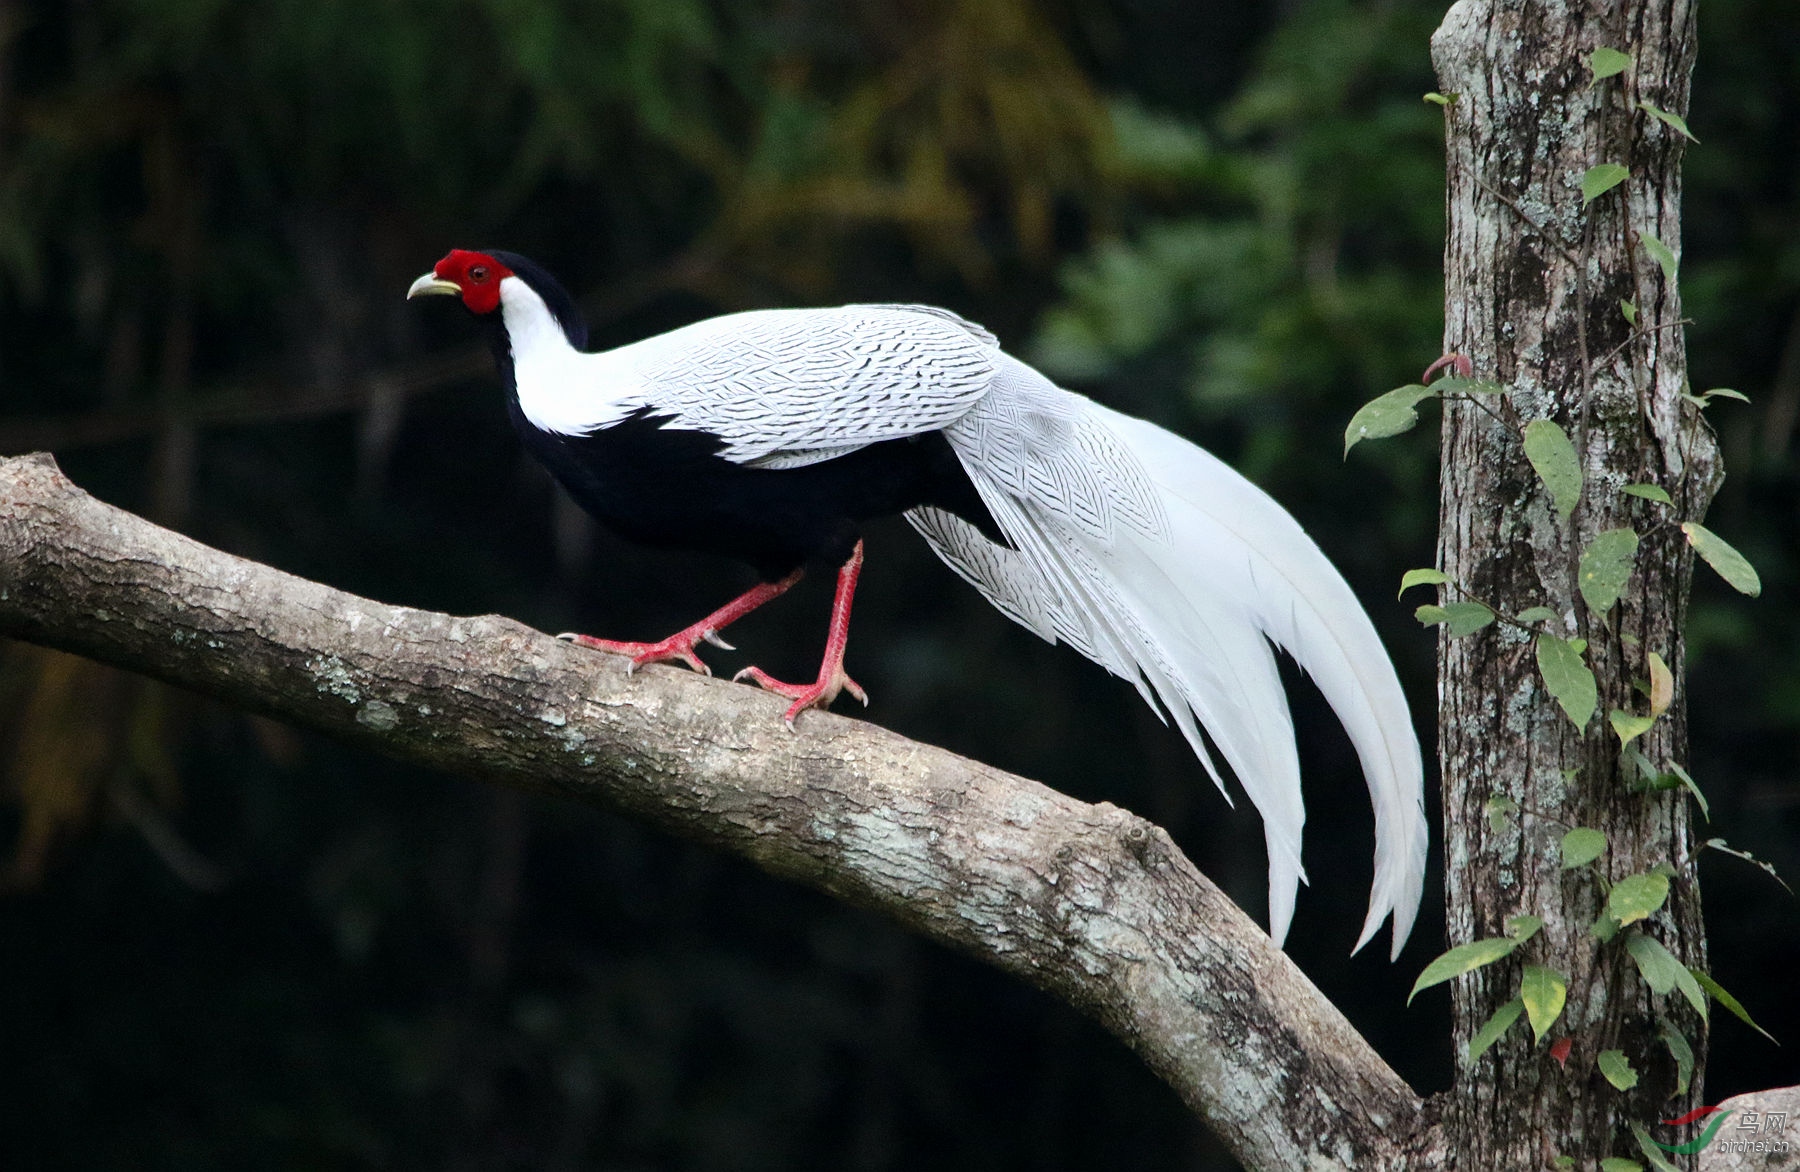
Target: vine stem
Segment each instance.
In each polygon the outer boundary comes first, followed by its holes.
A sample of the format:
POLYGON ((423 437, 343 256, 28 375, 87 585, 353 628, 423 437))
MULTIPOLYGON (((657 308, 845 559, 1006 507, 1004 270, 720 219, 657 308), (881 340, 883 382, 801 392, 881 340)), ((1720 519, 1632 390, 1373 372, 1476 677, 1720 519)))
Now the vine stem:
POLYGON ((1511 431, 1516 435, 1522 435, 1521 430, 1515 421, 1510 421, 1485 403, 1480 395, 1453 395, 1447 396, 1439 395, 1442 402, 1465 402, 1473 404, 1503 427, 1511 431))
POLYGON ((1556 249, 1568 261, 1579 268, 1580 262, 1576 254, 1549 229, 1523 210, 1517 202, 1488 183, 1478 174, 1471 172, 1471 177, 1477 186, 1512 210, 1516 216, 1556 249))
POLYGON ((1452 586, 1469 600, 1484 606, 1500 621, 1533 635, 1540 633, 1538 629, 1509 614, 1477 595, 1461 579, 1451 578, 1447 584, 1452 586))
POLYGON ((1633 332, 1627 338, 1598 359, 1597 365, 1604 365, 1633 344, 1658 332, 1694 324, 1693 319, 1684 318, 1641 328, 1633 332))

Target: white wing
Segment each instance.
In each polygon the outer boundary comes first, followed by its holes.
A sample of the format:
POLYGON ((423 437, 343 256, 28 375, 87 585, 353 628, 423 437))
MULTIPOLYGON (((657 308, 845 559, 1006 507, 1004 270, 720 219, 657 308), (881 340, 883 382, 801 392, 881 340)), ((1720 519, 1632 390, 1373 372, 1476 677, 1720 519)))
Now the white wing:
POLYGON ((799 466, 841 456, 868 444, 939 430, 962 416, 989 389, 1000 353, 991 334, 943 310, 916 306, 868 305, 823 309, 753 311, 711 319, 609 352, 635 404, 669 417, 666 427, 706 431, 724 440, 723 455, 737 462, 775 468, 799 466))
POLYGON ((1352 592, 1294 520, 1275 502, 1214 457, 1153 425, 1115 413, 1059 388, 1025 364, 1002 354, 992 390, 945 432, 1013 550, 995 544, 958 519, 927 509, 908 516, 944 559, 1004 612, 1046 638, 1062 640, 1161 701, 1223 791, 1223 782, 1199 729, 1202 725, 1263 817, 1269 852, 1271 935, 1283 940, 1303 873, 1299 856, 1304 815, 1292 728, 1269 638, 1287 649, 1316 680, 1357 746, 1376 810, 1376 878, 1360 947, 1392 913, 1396 953, 1410 931, 1422 889, 1426 844, 1420 756, 1407 708, 1384 650, 1352 592))

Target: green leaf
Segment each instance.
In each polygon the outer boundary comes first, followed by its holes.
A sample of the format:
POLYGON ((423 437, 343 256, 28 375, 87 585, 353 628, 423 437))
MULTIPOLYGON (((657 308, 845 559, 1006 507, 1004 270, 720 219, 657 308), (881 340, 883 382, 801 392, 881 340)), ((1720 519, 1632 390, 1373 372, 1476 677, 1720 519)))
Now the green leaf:
POLYGON ((1678 266, 1675 255, 1657 236, 1639 229, 1638 236, 1644 249, 1659 265, 1667 282, 1674 284, 1678 266))
POLYGON ((1628 299, 1621 299, 1619 303, 1622 315, 1629 325, 1636 326, 1638 318, 1638 309, 1635 303, 1628 299))
POLYGON ((1707 409, 1714 398, 1724 398, 1747 403, 1751 401, 1749 397, 1738 391, 1727 388, 1714 388, 1697 395, 1690 393, 1684 392, 1681 397, 1702 409, 1707 409))
POLYGON ((1444 107, 1452 105, 1454 101, 1452 97, 1436 92, 1428 92, 1422 96, 1424 101, 1444 107))
POLYGON ((1638 772, 1638 779, 1628 783, 1629 792, 1661 792, 1678 787, 1681 783, 1677 777, 1662 772, 1636 747, 1627 747, 1625 755, 1638 772))
POLYGON ((1516 617, 1517 621, 1524 623, 1543 621, 1553 621, 1559 618, 1556 612, 1547 607, 1541 606, 1534 606, 1521 611, 1516 617))
POLYGON ((1617 528, 1603 531, 1595 535, 1581 555, 1578 570, 1578 586, 1583 598, 1596 615, 1604 616, 1619 599, 1629 579, 1639 544, 1638 535, 1631 528, 1617 528))
POLYGON ((1695 1059, 1691 1046, 1684 1034, 1666 1019, 1660 1019, 1659 1035, 1676 1063, 1678 1072, 1677 1085, 1674 1094, 1678 1096, 1686 1094, 1690 1085, 1695 1059))
POLYGON ((1470 942, 1451 948, 1428 964, 1416 982, 1408 998, 1408 1005, 1420 991, 1500 960, 1511 953, 1519 945, 1516 940, 1504 938, 1490 938, 1470 942))
POLYGON ((1536 656, 1539 670, 1548 690, 1578 729, 1582 732, 1598 707, 1597 688, 1593 674, 1582 659, 1580 641, 1570 641, 1543 631, 1536 638, 1536 656))
POLYGON ((1622 926, 1647 918, 1661 908, 1669 893, 1669 881, 1667 876, 1654 871, 1627 876, 1616 883, 1609 894, 1606 912, 1622 926))
POLYGON ((1663 504, 1672 504, 1672 500, 1667 492, 1657 485, 1644 483, 1635 483, 1624 486, 1621 491, 1632 496, 1663 504))
POLYGON ((1519 809, 1517 802, 1510 798, 1502 795, 1491 795, 1485 804, 1485 808, 1491 832, 1497 835, 1505 831, 1510 826, 1510 816, 1519 809))
POLYGON ((1622 1091, 1628 1091, 1637 1084, 1638 1077, 1631 1063, 1620 1050, 1613 1049, 1600 1052, 1597 1060, 1600 1071, 1613 1086, 1622 1091))
POLYGON ((1704 1021, 1708 1016, 1705 995, 1690 971, 1661 943, 1643 932, 1634 930, 1626 936, 1626 948, 1646 982, 1657 995, 1664 995, 1678 988, 1704 1021))
POLYGON ((1519 998, 1524 1004, 1534 1036, 1534 1043, 1538 1042, 1560 1016, 1566 1002, 1567 991, 1565 977, 1555 970, 1538 965, 1525 965, 1521 979, 1519 998))
POLYGON ((1507 936, 1519 944, 1523 944, 1537 934, 1543 926, 1543 920, 1539 917, 1527 914, 1523 914, 1509 918, 1506 922, 1507 936))
POLYGON ((1523 444, 1526 456, 1553 497, 1557 513, 1565 522, 1571 516, 1581 493, 1583 476, 1578 455, 1568 436, 1560 426, 1548 419, 1535 419, 1524 428, 1523 444))
POLYGON ((1662 1151, 1657 1148, 1642 1124, 1632 1122, 1630 1129, 1641 1150, 1649 1161, 1653 1172, 1682 1172, 1677 1167, 1670 1163, 1662 1151))
POLYGON ((1772 864, 1757 858, 1749 852, 1731 848, 1723 839, 1715 838, 1703 842, 1703 848, 1709 848, 1739 858, 1756 866, 1768 873, 1779 884, 1792 895, 1792 888, 1779 876, 1772 864))
POLYGON ((1525 1008, 1520 999, 1516 998, 1499 1007, 1489 1019, 1470 1039, 1465 1056, 1465 1066, 1470 1067, 1518 1020, 1525 1008))
POLYGON ((1402 578, 1398 597, 1403 595, 1410 588, 1420 585, 1439 585, 1451 583, 1450 576, 1441 571, 1431 568, 1421 568, 1406 571, 1402 578))
MULTIPOLYGON (((1706 797, 1686 769, 1679 764, 1670 762, 1670 774, 1678 779, 1688 790, 1699 805, 1706 820, 1710 822, 1710 809, 1706 797)), ((1770 874, 1774 875, 1773 867, 1769 867, 1770 874)), ((1779 876, 1775 876, 1780 883, 1779 876)))
POLYGON ((1483 603, 1469 601, 1459 601, 1443 605, 1427 604, 1415 609, 1415 619, 1425 626, 1445 624, 1449 635, 1453 638, 1465 636, 1479 630, 1495 621, 1495 613, 1483 603))
POLYGON ((1589 62, 1595 82, 1617 75, 1632 65, 1633 60, 1631 56, 1620 51, 1609 47, 1598 47, 1589 56, 1589 62))
POLYGON ((1692 970, 1684 969, 1676 980, 1676 987, 1694 1008, 1703 1021, 1707 1021, 1709 1016, 1707 999, 1692 970))
POLYGON ((1607 839, 1604 833, 1587 827, 1578 827, 1566 832, 1561 841, 1562 866, 1565 870, 1579 867, 1596 860, 1607 848, 1607 839))
POLYGON ((1507 390, 1502 384, 1489 380, 1482 380, 1458 376, 1447 376, 1431 384, 1431 388, 1442 395, 1453 394, 1503 394, 1507 390))
POLYGON ((1623 181, 1629 174, 1628 169, 1620 164, 1612 163, 1602 163, 1589 168, 1583 175, 1580 181, 1580 188, 1585 206, 1623 181))
POLYGON ((1744 1007, 1709 974, 1697 968, 1692 968, 1688 970, 1698 984, 1715 1000, 1741 1021, 1773 1042, 1777 1040, 1753 1020, 1744 1007))
POLYGON ((1600 1167, 1601 1172, 1644 1172, 1643 1167, 1635 1161, 1620 1157, 1606 1157, 1601 1160, 1600 1167))
POLYGON ((1437 390, 1412 383, 1388 392, 1366 404, 1355 413, 1345 431, 1344 455, 1361 440, 1391 437, 1408 431, 1418 423, 1416 406, 1420 401, 1437 396, 1437 390))
POLYGON ((1609 914, 1603 911, 1596 918, 1588 932, 1602 943, 1607 943, 1614 939, 1620 929, 1619 922, 1609 914))
POLYGON ((1629 744, 1632 740, 1648 731, 1655 724, 1655 716, 1640 716, 1619 710, 1612 710, 1609 714, 1609 721, 1615 733, 1619 737, 1622 747, 1629 744))
POLYGON ((1639 101, 1638 107, 1670 127, 1692 142, 1698 144, 1699 140, 1689 129, 1683 117, 1664 110, 1647 101, 1639 101))
POLYGON ((1706 798, 1692 778, 1680 765, 1672 763, 1668 772, 1658 770, 1638 748, 1630 747, 1627 755, 1640 773, 1639 779, 1628 786, 1631 792, 1660 792, 1685 787, 1701 808, 1703 816, 1710 820, 1710 809, 1706 798))
POLYGON ((1625 946, 1645 981, 1656 995, 1666 995, 1676 988, 1676 973, 1685 973, 1685 968, 1660 942, 1640 931, 1634 930, 1626 935, 1625 946))
POLYGON ((1446 604, 1448 634, 1453 638, 1462 637, 1488 626, 1495 621, 1495 613, 1484 604, 1472 601, 1459 601, 1446 604))
POLYGON ((1696 522, 1684 522, 1681 527, 1691 545, 1709 565, 1735 589, 1751 597, 1759 597, 1761 590, 1760 578, 1752 565, 1734 548, 1718 536, 1696 522))

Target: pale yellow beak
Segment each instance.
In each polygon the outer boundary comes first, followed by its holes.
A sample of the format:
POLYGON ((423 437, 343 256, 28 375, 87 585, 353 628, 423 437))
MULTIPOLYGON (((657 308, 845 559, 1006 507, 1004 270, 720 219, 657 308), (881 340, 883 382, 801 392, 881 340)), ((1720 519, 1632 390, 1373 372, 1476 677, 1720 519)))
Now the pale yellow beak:
POLYGON ((406 296, 408 300, 427 295, 461 295, 461 289, 456 283, 441 279, 433 272, 428 272, 417 279, 409 288, 406 296))

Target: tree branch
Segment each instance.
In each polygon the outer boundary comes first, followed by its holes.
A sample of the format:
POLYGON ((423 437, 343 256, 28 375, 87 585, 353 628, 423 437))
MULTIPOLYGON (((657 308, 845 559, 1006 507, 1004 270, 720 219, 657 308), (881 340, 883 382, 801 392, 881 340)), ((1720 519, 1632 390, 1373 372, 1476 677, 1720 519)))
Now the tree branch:
POLYGON ((460 618, 373 602, 208 548, 87 496, 42 455, 0 460, 0 632, 141 672, 388 754, 492 782, 614 807, 874 910, 1029 981, 1088 1013, 1132 1047, 1251 1168, 1401 1167, 1438 1146, 1433 1114, 1254 923, 1193 867, 1161 829, 1111 804, 1088 805, 1032 782, 840 716, 808 713, 796 737, 778 719, 782 701, 753 689, 661 667, 629 676, 612 663, 498 616, 460 618))

